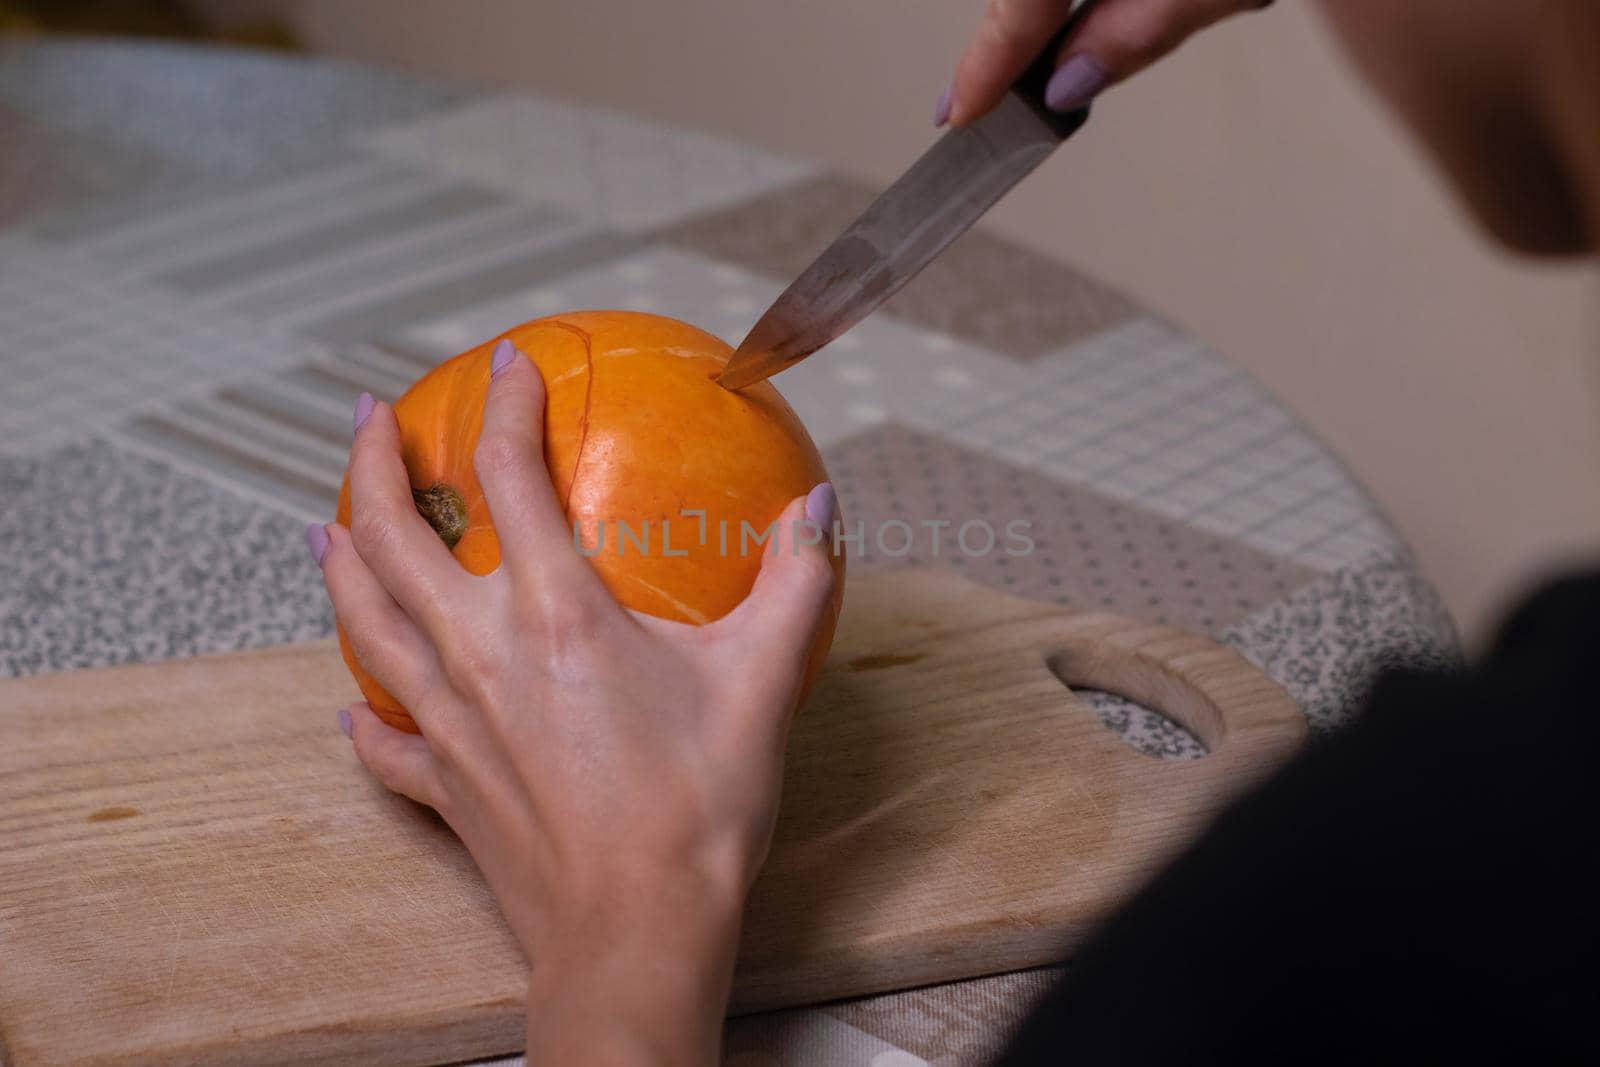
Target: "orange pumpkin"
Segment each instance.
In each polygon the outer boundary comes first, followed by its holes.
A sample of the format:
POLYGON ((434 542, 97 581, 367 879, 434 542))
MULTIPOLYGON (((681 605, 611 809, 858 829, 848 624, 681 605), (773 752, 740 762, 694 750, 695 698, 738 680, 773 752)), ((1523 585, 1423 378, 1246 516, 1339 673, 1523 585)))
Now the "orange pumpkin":
MULTIPOLYGON (((547 391, 545 446, 546 465, 581 546, 613 595, 624 605, 650 615, 700 625, 724 616, 748 595, 769 546, 756 541, 790 501, 827 478, 820 456, 797 416, 768 382, 730 393, 713 380, 733 351, 722 340, 677 320, 634 312, 595 311, 563 314, 526 323, 503 334, 535 362, 547 391)), ((500 562, 499 542, 472 465, 479 436, 494 338, 438 366, 413 385, 394 405, 416 505, 465 569, 478 576, 492 572, 500 562)), ((358 664, 341 625, 338 638, 346 662, 371 707, 389 724, 416 733, 411 716, 358 664)), ((833 602, 816 635, 806 679, 807 689, 825 659, 843 593, 843 552, 833 554, 836 582, 833 602)), ((337 520, 349 526, 351 503, 348 473, 339 497, 337 520)))

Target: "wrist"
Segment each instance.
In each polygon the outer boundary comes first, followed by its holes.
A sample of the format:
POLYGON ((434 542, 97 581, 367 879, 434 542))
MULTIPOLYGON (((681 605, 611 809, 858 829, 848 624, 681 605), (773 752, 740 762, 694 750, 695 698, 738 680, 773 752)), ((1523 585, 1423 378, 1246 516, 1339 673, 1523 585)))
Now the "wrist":
POLYGON ((537 944, 526 946, 531 966, 527 1002, 529 1064, 575 1062, 570 1056, 584 1049, 596 1062, 709 1063, 718 1049, 737 947, 744 894, 742 885, 679 875, 668 882, 609 886, 554 914, 537 944))
POLYGON ((608 866, 579 874, 569 873, 562 885, 538 894, 521 894, 521 908, 514 901, 502 900, 529 961, 580 952, 589 957, 643 950, 658 942, 689 940, 698 944, 730 932, 736 938, 750 879, 746 865, 731 857, 722 862, 696 862, 685 859, 637 861, 624 867, 608 866))

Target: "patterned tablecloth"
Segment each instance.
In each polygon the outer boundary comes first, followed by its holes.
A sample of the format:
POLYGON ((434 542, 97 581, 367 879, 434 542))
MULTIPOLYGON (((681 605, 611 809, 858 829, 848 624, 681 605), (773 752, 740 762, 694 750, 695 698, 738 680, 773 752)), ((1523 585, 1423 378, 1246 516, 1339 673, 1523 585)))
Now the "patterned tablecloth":
MULTIPOLYGON (((0 619, 0 675, 20 675, 322 638, 333 619, 300 531, 332 514, 357 390, 392 397, 436 361, 537 314, 591 306, 663 311, 736 341, 782 285, 871 197, 872 189, 797 162, 685 130, 537 96, 470 91, 349 64, 180 47, 85 43, 0 44, 0 619)), ((777 382, 823 448, 845 512, 854 519, 970 517, 1031 521, 1034 553, 970 555, 918 538, 906 557, 868 547, 852 567, 941 566, 1019 596, 1099 607, 1187 626, 1231 643, 1287 687, 1321 731, 1345 721, 1370 671, 1383 662, 1451 659, 1456 650, 1450 621, 1390 525, 1335 457, 1244 374, 1132 300, 1038 254, 979 232, 967 236, 878 315, 777 382)), ((727 1030, 729 1064, 981 1064, 1053 976, 1049 969, 737 1020, 727 1030)), ((1199 756, 1199 744, 1167 720, 1111 699, 1100 714, 1135 745, 1164 758, 1199 756)))

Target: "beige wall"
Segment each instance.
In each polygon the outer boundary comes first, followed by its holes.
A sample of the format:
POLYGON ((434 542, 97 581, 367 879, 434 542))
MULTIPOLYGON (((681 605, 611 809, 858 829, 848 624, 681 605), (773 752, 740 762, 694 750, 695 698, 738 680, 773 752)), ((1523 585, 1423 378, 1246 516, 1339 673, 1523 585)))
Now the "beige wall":
MULTIPOLYGON (((1124 286, 1254 371, 1330 441, 1386 506, 1416 547, 1470 636, 1480 638, 1502 599, 1540 567, 1600 543, 1600 280, 1593 271, 1528 266, 1495 255, 1467 226, 1403 138, 1353 80, 1304 3, 1291 3, 1215 32, 1157 70, 1105 99, 1091 127, 995 212, 993 226, 1124 286)), ((250 7, 282 10, 315 48, 486 82, 524 85, 750 139, 875 180, 889 180, 931 141, 931 106, 980 10, 978 0, 479 0, 254 0, 250 7)))

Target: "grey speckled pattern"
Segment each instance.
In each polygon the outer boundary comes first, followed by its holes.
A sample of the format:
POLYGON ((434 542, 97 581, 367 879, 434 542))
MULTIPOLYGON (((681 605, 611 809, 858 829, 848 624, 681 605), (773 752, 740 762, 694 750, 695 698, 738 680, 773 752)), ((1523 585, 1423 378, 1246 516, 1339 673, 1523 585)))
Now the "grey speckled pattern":
POLYGON ((259 179, 304 167, 349 136, 381 124, 403 121, 475 97, 476 93, 352 63, 173 43, 117 43, 69 39, 0 41, 0 106, 50 130, 54 142, 52 158, 33 161, 40 180, 58 188, 50 207, 67 207, 88 197, 159 196, 174 185, 239 178, 259 179))
MULTIPOLYGON (((53 131, 33 118, 0 100, 0 209, 0 226, 60 207, 168 180, 176 173, 172 162, 146 150, 92 141, 53 131)), ((4 77, 7 65, 0 60, 0 78, 4 77)))
POLYGON ((1222 636, 1287 689, 1304 710, 1314 731, 1325 731, 1348 724, 1358 713, 1361 701, 1377 673, 1388 667, 1443 668, 1460 665, 1460 653, 1452 620, 1436 592, 1405 557, 1378 558, 1333 572, 1229 628, 1222 636))
POLYGON ((14 676, 273 645, 328 636, 334 623, 319 574, 304 545, 302 523, 97 440, 36 457, 0 460, 0 545, 6 546, 6 566, 0 570, 0 676, 14 676))

